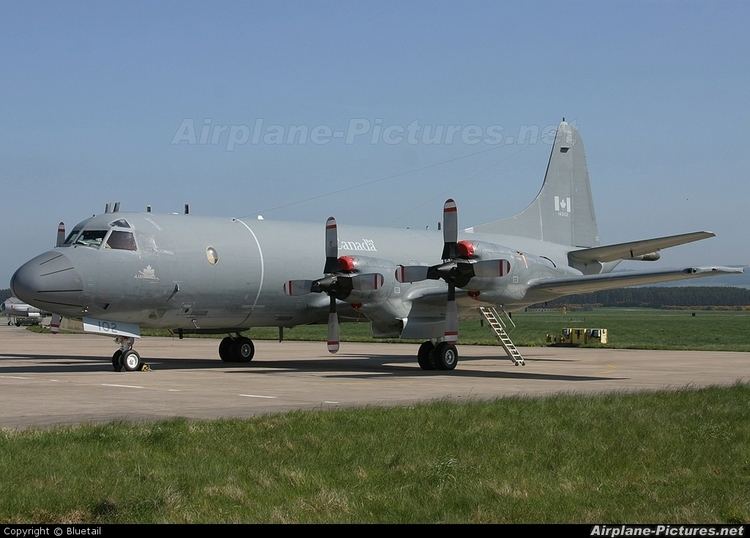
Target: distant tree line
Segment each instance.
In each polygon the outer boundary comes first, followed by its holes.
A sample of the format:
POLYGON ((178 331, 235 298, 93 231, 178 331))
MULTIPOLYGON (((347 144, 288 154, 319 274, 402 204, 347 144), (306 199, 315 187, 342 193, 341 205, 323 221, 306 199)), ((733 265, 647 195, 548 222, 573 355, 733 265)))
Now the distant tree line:
POLYGON ((0 289, 0 302, 3 302, 10 297, 11 297, 11 293, 10 289, 0 289))
POLYGON ((717 306, 745 306, 750 305, 750 289, 734 287, 715 287, 687 286, 685 287, 646 287, 614 289, 585 294, 567 296, 545 303, 549 306, 570 305, 598 305, 612 307, 680 307, 717 306))

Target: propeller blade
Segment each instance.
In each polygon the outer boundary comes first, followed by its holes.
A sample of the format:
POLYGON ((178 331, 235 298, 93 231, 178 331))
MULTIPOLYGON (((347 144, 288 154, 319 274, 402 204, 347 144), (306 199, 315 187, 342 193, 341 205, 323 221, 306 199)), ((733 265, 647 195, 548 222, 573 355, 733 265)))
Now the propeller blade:
POLYGON ((332 295, 330 298, 330 305, 328 323, 327 346, 328 351, 333 354, 339 350, 339 326, 338 317, 336 311, 336 299, 332 295))
POLYGON ((57 233, 56 243, 56 247, 59 247, 63 245, 65 240, 65 226, 63 222, 60 222, 58 226, 57 233))
POLYGON ((336 221, 334 217, 329 217, 326 222, 325 239, 325 246, 326 260, 323 273, 328 274, 335 272, 338 267, 338 238, 336 221))
POLYGON ((480 261, 471 265, 474 273, 474 276, 482 278, 491 278, 502 277, 506 275, 510 272, 510 264, 508 260, 500 259, 494 260, 486 260, 480 261))
POLYGON ((299 296, 308 294, 312 292, 312 287, 315 281, 309 280, 291 280, 284 283, 284 293, 289 296, 299 296))
POLYGON ((443 223, 444 247, 442 257, 443 260, 449 260, 457 257, 457 240, 458 230, 457 207, 454 199, 447 199, 444 205, 443 223))
POLYGON ((379 273, 369 273, 365 274, 355 275, 351 277, 352 289, 355 291, 364 292, 377 290, 383 286, 384 280, 384 276, 379 273))
POLYGON ((50 324, 50 330, 52 334, 58 334, 59 332, 61 322, 62 318, 59 314, 53 314, 52 317, 50 324))
POLYGON ((406 266, 400 265, 396 267, 395 276, 396 280, 400 283, 422 281, 428 279, 428 275, 431 268, 428 266, 406 266))
POLYGON ((449 284, 448 295, 448 301, 446 305, 446 322, 444 336, 446 342, 456 342, 458 338, 458 315, 457 304, 455 298, 455 287, 453 284, 449 284))

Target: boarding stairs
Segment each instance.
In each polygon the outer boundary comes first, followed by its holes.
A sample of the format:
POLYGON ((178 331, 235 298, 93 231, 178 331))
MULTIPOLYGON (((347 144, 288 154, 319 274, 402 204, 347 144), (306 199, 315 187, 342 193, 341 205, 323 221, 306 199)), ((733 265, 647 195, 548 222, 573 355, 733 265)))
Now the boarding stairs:
POLYGON ((490 328, 504 349, 508 357, 516 366, 521 365, 525 365, 525 360, 509 336, 507 330, 508 322, 515 328, 515 324, 510 316, 501 308, 507 322, 503 320, 503 316, 499 313, 495 307, 488 307, 482 306, 480 310, 484 318, 487 322, 490 328))

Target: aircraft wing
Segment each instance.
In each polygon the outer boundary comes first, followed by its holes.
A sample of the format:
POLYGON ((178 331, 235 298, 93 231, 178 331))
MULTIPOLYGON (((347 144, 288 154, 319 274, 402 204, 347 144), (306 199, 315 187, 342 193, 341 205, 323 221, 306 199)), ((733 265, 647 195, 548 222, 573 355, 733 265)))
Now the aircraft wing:
POLYGON ((643 255, 653 253, 661 249, 675 246, 708 238, 716 236, 713 232, 705 231, 695 232, 616 244, 571 251, 568 255, 571 261, 583 263, 600 262, 607 262, 626 259, 633 259, 643 255))
POLYGON ((556 295, 563 295, 594 292, 602 290, 684 279, 716 276, 721 274, 744 273, 743 269, 730 267, 715 266, 711 267, 693 267, 681 269, 668 269, 656 271, 619 272, 571 277, 532 280, 529 284, 529 292, 536 291, 549 292, 556 295))

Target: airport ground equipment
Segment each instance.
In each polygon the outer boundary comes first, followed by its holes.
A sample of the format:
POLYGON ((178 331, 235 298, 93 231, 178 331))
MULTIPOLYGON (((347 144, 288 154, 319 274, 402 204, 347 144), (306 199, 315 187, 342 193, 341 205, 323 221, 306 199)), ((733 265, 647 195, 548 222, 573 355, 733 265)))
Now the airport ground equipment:
POLYGON ((595 343, 607 345, 608 341, 608 332, 606 328, 589 328, 570 327, 563 328, 560 335, 547 334, 546 337, 547 344, 553 346, 579 346, 583 344, 595 343))

